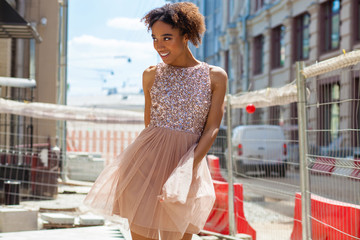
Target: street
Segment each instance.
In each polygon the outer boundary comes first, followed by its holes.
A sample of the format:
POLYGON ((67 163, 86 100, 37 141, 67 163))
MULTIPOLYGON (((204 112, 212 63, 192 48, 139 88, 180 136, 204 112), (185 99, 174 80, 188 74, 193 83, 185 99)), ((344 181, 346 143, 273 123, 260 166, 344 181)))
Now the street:
MULTIPOLYGON (((286 200, 293 199, 296 192, 301 192, 300 185, 300 174, 298 170, 289 170, 285 178, 260 176, 240 177, 235 177, 235 182, 244 184, 244 193, 248 190, 264 196, 265 197, 282 200, 286 200)), ((336 200, 359 205, 360 203, 360 193, 358 190, 360 187, 360 182, 352 179, 346 176, 310 174, 309 173, 310 189, 311 193, 336 200)), ((224 171, 223 174, 227 174, 224 171)))

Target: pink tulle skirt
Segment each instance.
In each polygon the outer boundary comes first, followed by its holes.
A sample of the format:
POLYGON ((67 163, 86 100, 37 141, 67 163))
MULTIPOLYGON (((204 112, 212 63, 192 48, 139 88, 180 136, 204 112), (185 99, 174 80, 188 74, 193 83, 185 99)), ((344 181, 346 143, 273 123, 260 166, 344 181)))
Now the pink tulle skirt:
POLYGON ((116 215, 128 219, 131 231, 148 238, 158 239, 160 233, 163 239, 181 239, 184 233, 197 234, 204 226, 215 200, 215 192, 205 157, 193 172, 193 164, 194 150, 199 139, 199 135, 160 127, 149 126, 143 130, 133 143, 127 147, 123 153, 119 155, 115 161, 106 167, 97 179, 83 203, 96 211, 108 216, 116 215))

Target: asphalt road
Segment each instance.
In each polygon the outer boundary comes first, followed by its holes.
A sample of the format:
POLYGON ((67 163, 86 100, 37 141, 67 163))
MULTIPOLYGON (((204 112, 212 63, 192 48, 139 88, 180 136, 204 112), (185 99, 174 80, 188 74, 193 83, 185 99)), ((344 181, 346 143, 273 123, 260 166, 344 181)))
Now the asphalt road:
MULTIPOLYGON (((309 176, 310 192, 314 194, 334 200, 360 205, 360 180, 355 180, 347 176, 341 175, 321 175, 317 173, 310 173, 309 176)), ((254 191, 267 197, 284 200, 294 198, 296 192, 301 192, 300 183, 300 175, 298 170, 291 171, 288 171, 285 178, 280 178, 276 176, 266 177, 262 175, 258 175, 246 177, 236 177, 236 182, 243 183, 246 189, 254 191)))

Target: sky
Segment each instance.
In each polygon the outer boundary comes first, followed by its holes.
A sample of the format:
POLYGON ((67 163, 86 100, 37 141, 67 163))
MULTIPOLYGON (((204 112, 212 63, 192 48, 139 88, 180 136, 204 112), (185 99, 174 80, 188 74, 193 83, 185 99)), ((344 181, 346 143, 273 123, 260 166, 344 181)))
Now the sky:
POLYGON ((153 48, 151 34, 140 20, 144 15, 152 9, 164 5, 167 1, 160 0, 69 0, 68 31, 68 96, 90 96, 107 95, 108 89, 117 88, 118 92, 129 92, 138 93, 142 87, 142 73, 149 66, 157 63, 161 60, 153 48))

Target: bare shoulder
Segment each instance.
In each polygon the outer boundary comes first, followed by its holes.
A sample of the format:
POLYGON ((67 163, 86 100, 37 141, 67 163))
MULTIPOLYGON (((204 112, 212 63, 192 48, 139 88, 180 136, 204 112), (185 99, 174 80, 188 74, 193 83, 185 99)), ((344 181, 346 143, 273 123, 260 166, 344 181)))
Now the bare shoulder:
POLYGON ((146 88, 151 88, 151 87, 153 83, 155 78, 155 74, 156 66, 151 66, 147 68, 146 68, 143 73, 143 87, 146 88))
POLYGON ((149 66, 149 67, 145 69, 143 73, 143 77, 148 78, 154 77, 155 75, 156 66, 149 66))
POLYGON ((212 85, 217 86, 226 87, 228 77, 227 74, 224 69, 221 68, 221 67, 210 65, 210 78, 212 85))

